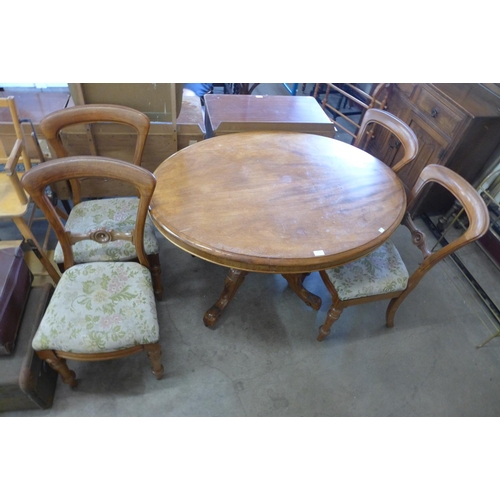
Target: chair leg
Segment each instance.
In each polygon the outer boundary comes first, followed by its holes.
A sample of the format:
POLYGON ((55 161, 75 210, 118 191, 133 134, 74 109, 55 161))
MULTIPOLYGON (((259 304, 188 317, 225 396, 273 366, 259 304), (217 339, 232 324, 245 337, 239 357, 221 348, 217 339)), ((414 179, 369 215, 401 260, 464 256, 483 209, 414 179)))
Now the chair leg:
POLYGON ((163 287, 161 279, 161 267, 160 263, 159 254, 147 255, 150 266, 153 284, 153 288, 155 297, 158 301, 162 301, 163 291, 163 287))
POLYGON ((394 325, 394 318, 397 311, 399 307, 408 294, 409 293, 403 292, 400 296, 395 298, 391 299, 388 305, 386 312, 386 326, 392 328, 394 325))
POLYGON ((37 351, 37 355, 48 363, 50 367, 57 371, 61 377, 63 382, 69 385, 73 388, 77 386, 76 376, 75 372, 69 369, 67 365, 66 360, 58 357, 54 351, 50 350, 43 350, 41 351, 37 351))
POLYGON ((153 369, 153 373, 159 381, 161 379, 164 372, 164 368, 161 362, 162 353, 161 348, 159 342, 151 344, 145 344, 144 347, 153 369))
POLYGON ((324 324, 320 327, 319 332, 317 339, 318 341, 322 341, 326 336, 330 334, 330 331, 333 324, 340 316, 342 312, 342 309, 337 309, 333 303, 327 314, 327 317, 324 324))

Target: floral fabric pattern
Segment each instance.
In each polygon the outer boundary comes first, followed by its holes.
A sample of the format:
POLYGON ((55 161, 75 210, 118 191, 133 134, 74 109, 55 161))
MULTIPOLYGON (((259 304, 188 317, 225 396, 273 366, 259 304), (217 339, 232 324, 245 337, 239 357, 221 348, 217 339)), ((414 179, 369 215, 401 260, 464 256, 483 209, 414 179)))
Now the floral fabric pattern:
POLYGON ((159 341, 159 328, 150 272, 147 268, 137 263, 129 262, 113 262, 109 263, 91 263, 75 265, 63 273, 32 343, 34 350, 58 350, 77 353, 95 353, 115 351, 141 344, 153 343, 159 341))
POLYGON ((392 292, 405 290, 407 286, 409 275, 401 257, 394 244, 388 241, 370 254, 354 262, 339 267, 325 270, 334 286, 341 300, 346 300, 392 292))
MULTIPOLYGON (((83 201, 72 209, 65 226, 66 230, 76 233, 87 233, 99 229, 113 229, 120 232, 128 232, 134 230, 139 200, 135 198, 114 198, 98 200, 83 201)), ((105 261, 120 261, 129 260, 137 257, 133 242, 121 240, 101 244, 94 241, 87 240, 73 244, 73 251, 75 263, 105 261)), ((147 255, 158 253, 159 245, 154 233, 154 226, 148 215, 146 221, 144 235, 144 247, 147 255)), ((62 263, 64 258, 61 246, 58 242, 54 254, 55 263, 62 263)))

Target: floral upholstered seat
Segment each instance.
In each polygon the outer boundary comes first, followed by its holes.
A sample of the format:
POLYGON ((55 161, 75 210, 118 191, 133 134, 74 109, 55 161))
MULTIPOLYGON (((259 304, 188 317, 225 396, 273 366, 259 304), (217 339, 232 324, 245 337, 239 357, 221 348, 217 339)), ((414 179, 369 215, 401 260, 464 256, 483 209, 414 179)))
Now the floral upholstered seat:
POLYGON ((488 229, 489 215, 484 201, 474 188, 457 173, 441 165, 431 164, 423 168, 407 197, 407 211, 401 222, 410 231, 412 243, 421 251, 423 260, 410 276, 399 253, 393 244, 388 241, 367 256, 349 264, 337 268, 320 271, 320 275, 332 298, 332 302, 323 325, 319 329, 318 341, 322 341, 330 332, 332 326, 340 317, 345 308, 380 300, 389 300, 386 312, 386 325, 393 328, 395 313, 404 300, 416 287, 429 270, 443 259, 459 249, 484 235, 488 229), (445 189, 464 207, 469 223, 465 232, 438 250, 430 249, 427 243, 425 234, 418 228, 413 219, 412 213, 426 187, 433 183, 439 184, 445 189))
POLYGON ((154 294, 149 270, 140 264, 131 262, 111 262, 109 263, 91 263, 75 265, 66 271, 62 276, 34 338, 32 344, 35 350, 55 350, 73 353, 95 353, 112 352, 138 345, 159 342, 159 329, 154 294))
POLYGON ((408 283, 409 274, 399 253, 393 243, 387 241, 373 252, 361 259, 339 267, 326 270, 327 274, 334 286, 340 299, 344 301, 357 298, 405 290, 408 283))
MULTIPOLYGON (((139 199, 131 197, 83 201, 72 209, 65 226, 66 231, 74 233, 87 233, 99 229, 113 229, 119 232, 129 232, 134 229, 139 199)), ((75 262, 120 261, 129 260, 137 257, 133 242, 123 240, 111 241, 104 245, 90 240, 84 240, 74 244, 73 251, 75 262)), ((154 233, 154 226, 148 215, 144 232, 144 247, 147 255, 157 254, 160 246, 154 233)), ((55 263, 62 263, 64 259, 61 246, 58 242, 54 254, 55 263)))
MULTIPOLYGON (((137 110, 126 106, 109 104, 81 104, 54 111, 44 117, 40 122, 40 128, 50 147, 59 159, 84 154, 105 157, 119 152, 113 146, 115 139, 105 131, 110 124, 125 132, 123 145, 119 149, 120 155, 129 156, 130 149, 133 145, 133 156, 128 158, 135 166, 142 166, 142 158, 150 127, 150 120, 147 115, 137 110), (79 140, 65 140, 70 129, 76 125, 89 127, 96 126, 95 130, 100 139, 96 143, 92 137, 88 141, 88 148, 83 147, 79 140)), ((85 178, 72 180, 71 195, 74 207, 68 217, 64 214, 60 216, 67 221, 66 230, 78 234, 84 234, 101 229, 118 233, 130 231, 133 227, 137 213, 137 201, 132 198, 123 198, 130 192, 130 185, 124 187, 121 183, 130 184, 129 179, 120 180, 118 184, 112 182, 100 190, 99 183, 92 185, 79 182, 85 178), (102 200, 82 202, 83 198, 106 196, 112 195, 117 197, 102 200)), ((88 240, 75 243, 73 250, 74 262, 79 263, 103 261, 123 261, 135 259, 137 255, 133 243, 124 240, 120 241, 97 242, 88 240)), ((163 290, 159 252, 159 246, 154 236, 154 226, 147 215, 143 243, 152 275, 154 292, 157 300, 161 300, 163 290)), ((63 257, 61 248, 58 244, 53 258, 63 272, 63 257)), ((63 192, 59 197, 63 201, 67 195, 63 192)), ((55 193, 58 194, 57 189, 58 183, 54 183, 55 193)), ((100 179, 108 179, 104 175, 100 179)))
MULTIPOLYGON (((164 372, 161 356, 153 273, 150 258, 144 253, 143 232, 156 182, 154 175, 140 166, 109 158, 94 156, 76 156, 47 161, 26 173, 22 179, 22 185, 47 218, 61 245, 64 256, 61 272, 54 280, 56 288, 32 341, 32 345, 38 356, 59 374, 63 382, 72 387, 77 387, 76 373, 68 367, 66 360, 83 361, 101 361, 125 357, 138 352, 146 352, 155 378, 160 379, 164 372), (138 195, 138 206, 133 198, 124 200, 121 208, 115 211, 106 209, 106 202, 99 201, 89 212, 90 221, 83 231, 84 235, 68 238, 68 231, 46 194, 47 186, 54 182, 68 182, 91 178, 101 179, 106 178, 130 184, 138 195), (93 221, 102 228, 110 219, 123 223, 119 230, 112 234, 116 240, 131 239, 139 262, 117 261, 75 263, 73 247, 80 237, 92 238, 95 234, 86 234, 93 221), (133 207, 133 222, 128 221, 129 207, 133 207)), ((79 214, 77 206, 73 214, 79 214)))

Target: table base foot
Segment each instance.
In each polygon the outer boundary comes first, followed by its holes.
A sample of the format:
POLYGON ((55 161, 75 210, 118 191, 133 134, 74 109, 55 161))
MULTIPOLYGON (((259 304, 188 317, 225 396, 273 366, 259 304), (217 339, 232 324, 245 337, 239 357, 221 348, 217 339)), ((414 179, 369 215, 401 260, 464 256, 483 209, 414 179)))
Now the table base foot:
POLYGON ((310 307, 315 310, 320 310, 322 302, 321 298, 313 294, 307 290, 303 286, 303 281, 308 274, 309 273, 303 274, 281 274, 287 281, 290 287, 299 297, 304 303, 310 307))
POLYGON ((217 302, 209 309, 206 312, 203 319, 205 326, 210 327, 214 325, 232 299, 244 280, 248 272, 231 268, 226 277, 223 291, 217 302))

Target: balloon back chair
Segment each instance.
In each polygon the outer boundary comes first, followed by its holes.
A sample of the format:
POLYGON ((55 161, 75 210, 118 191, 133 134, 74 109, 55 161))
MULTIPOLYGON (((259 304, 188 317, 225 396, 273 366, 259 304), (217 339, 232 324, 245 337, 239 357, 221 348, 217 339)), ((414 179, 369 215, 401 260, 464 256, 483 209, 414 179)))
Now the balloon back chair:
MULTIPOLYGON (((98 156, 98 150, 92 135, 91 125, 118 124, 134 130, 135 136, 135 145, 132 162, 140 166, 150 126, 150 120, 145 114, 134 109, 117 105, 88 104, 76 106, 56 111, 43 118, 40 122, 41 131, 58 158, 70 157, 71 149, 63 133, 76 126, 85 127, 86 143, 90 144, 90 154, 98 156)), ((71 193, 74 206, 70 213, 66 224, 67 230, 75 232, 84 232, 97 229, 103 225, 109 226, 113 224, 117 232, 128 232, 135 224, 134 216, 137 210, 137 198, 118 195, 113 190, 102 197, 95 194, 87 187, 85 195, 88 198, 99 197, 82 201, 82 187, 86 183, 73 180, 71 184, 71 193)), ((102 246, 93 241, 80 241, 73 249, 75 262, 123 261, 137 258, 133 244, 127 241, 112 241, 102 246)), ((147 216, 144 237, 144 247, 150 263, 156 299, 161 300, 163 289, 161 281, 161 269, 159 255, 159 244, 155 235, 153 222, 147 216)), ((53 258, 62 270, 63 256, 61 245, 57 244, 53 258)), ((99 185, 108 187, 107 178, 99 185)), ((123 152, 119 146, 116 152, 123 157, 123 152)), ((86 150, 76 154, 88 154, 86 150)), ((125 188, 120 184, 120 190, 125 188)), ((116 156, 108 154, 104 156, 116 156)))
POLYGON ((358 260, 336 268, 320 271, 321 277, 332 297, 332 303, 325 322, 320 328, 317 340, 321 341, 328 335, 333 324, 340 316, 343 310, 347 307, 374 301, 390 299, 386 314, 386 325, 393 328, 396 311, 403 301, 418 284, 430 269, 447 256, 484 235, 488 229, 489 217, 485 203, 474 188, 458 174, 443 166, 432 164, 423 169, 409 195, 407 211, 402 223, 409 229, 413 242, 422 251, 423 261, 410 276, 404 263, 394 244, 390 240, 368 255, 358 260), (438 183, 452 193, 463 206, 470 224, 463 234, 447 245, 434 252, 428 249, 425 236, 415 225, 411 217, 411 211, 424 187, 431 182, 438 183))
POLYGON ((156 377, 161 378, 163 372, 156 307, 149 262, 145 254, 143 238, 149 205, 156 183, 154 175, 141 167, 117 160, 101 157, 85 157, 81 156, 51 160, 24 174, 21 182, 48 220, 56 234, 64 255, 64 270, 32 343, 34 349, 40 358, 46 360, 61 376, 63 381, 72 387, 76 386, 75 373, 68 368, 65 360, 96 361, 123 357, 142 350, 146 351, 156 377), (134 215, 134 225, 130 231, 124 232, 103 227, 83 233, 74 232, 63 225, 53 205, 47 196, 46 187, 57 181, 70 181, 86 177, 115 179, 131 183, 138 193, 137 211, 134 215), (134 245, 139 262, 122 261, 75 263, 73 246, 84 240, 91 240, 98 244, 106 244, 110 241, 125 240, 134 245))
POLYGON ((404 152, 402 157, 396 164, 392 166, 392 170, 397 173, 415 158, 418 152, 418 140, 412 129, 403 121, 394 115, 381 109, 371 108, 364 113, 360 128, 353 145, 361 149, 366 149, 370 138, 372 135, 373 125, 379 125, 386 129, 396 137, 396 141, 397 146, 402 145, 404 152))

